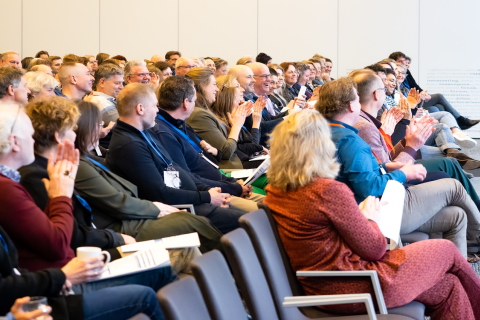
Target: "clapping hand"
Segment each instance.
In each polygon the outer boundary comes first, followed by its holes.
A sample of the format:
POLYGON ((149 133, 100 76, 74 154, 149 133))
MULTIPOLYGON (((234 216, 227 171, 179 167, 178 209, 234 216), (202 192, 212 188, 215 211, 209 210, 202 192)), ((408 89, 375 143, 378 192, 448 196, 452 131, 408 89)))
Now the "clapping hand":
POLYGON ((74 145, 67 140, 65 140, 64 144, 58 144, 57 155, 50 154, 47 168, 49 179, 42 179, 50 199, 62 196, 71 197, 73 193, 75 179, 79 163, 79 150, 74 148, 74 145))
MULTIPOLYGON (((103 128, 101 134, 100 133, 100 138, 102 138, 106 137, 113 127, 114 127, 115 123, 116 122, 110 121, 107 127, 103 128)), ((102 120, 102 124, 103 126, 103 122, 102 120)))
POLYGON ((156 73, 152 72, 151 71, 150 76, 151 76, 150 83, 154 85, 156 88, 159 84, 160 78, 156 73))
MULTIPOLYGON (((411 88, 409 94, 406 99, 407 99, 408 103, 412 109, 416 107, 417 105, 421 100, 419 91, 413 88, 411 88)), ((400 91, 400 96, 402 96, 402 94, 400 91)))
POLYGON ((386 109, 382 115, 381 121, 382 125, 381 128, 386 135, 391 135, 394 131, 395 127, 397 123, 395 118, 396 112, 387 112, 387 110, 386 109))
POLYGON ((401 111, 402 111, 403 115, 403 119, 409 120, 412 119, 412 112, 409 104, 407 100, 407 99, 400 97, 400 100, 398 106, 401 111))
POLYGON ((217 156, 218 152, 218 150, 217 149, 213 147, 208 143, 204 140, 203 139, 200 143, 201 146, 203 150, 204 150, 208 153, 212 154, 213 156, 217 156))
POLYGON ((232 114, 228 113, 227 114, 230 123, 232 127, 240 127, 244 125, 245 119, 248 115, 250 107, 244 104, 233 110, 232 114))

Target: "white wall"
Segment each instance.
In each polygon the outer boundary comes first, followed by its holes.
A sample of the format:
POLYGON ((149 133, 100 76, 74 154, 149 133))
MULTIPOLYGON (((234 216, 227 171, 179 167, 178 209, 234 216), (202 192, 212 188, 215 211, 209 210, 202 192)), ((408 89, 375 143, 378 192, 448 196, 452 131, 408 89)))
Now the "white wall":
POLYGON ((454 90, 445 93, 452 99, 456 96, 455 105, 467 115, 480 118, 480 60, 477 56, 480 48, 476 37, 480 32, 480 20, 476 17, 480 9, 478 0, 458 0, 454 4, 448 0, 298 0, 86 0, 80 2, 73 0, 0 0, 0 51, 16 50, 23 56, 33 56, 38 50, 47 50, 53 55, 64 55, 70 53, 81 55, 105 52, 112 55, 123 54, 129 59, 143 59, 172 50, 180 50, 184 56, 220 56, 233 65, 242 56, 264 52, 272 56, 275 62, 303 60, 318 52, 334 61, 333 77, 345 76, 353 69, 360 68, 385 58, 393 51, 403 51, 413 59, 411 70, 420 85, 431 91, 454 90), (453 79, 459 80, 446 87, 437 78, 453 79))

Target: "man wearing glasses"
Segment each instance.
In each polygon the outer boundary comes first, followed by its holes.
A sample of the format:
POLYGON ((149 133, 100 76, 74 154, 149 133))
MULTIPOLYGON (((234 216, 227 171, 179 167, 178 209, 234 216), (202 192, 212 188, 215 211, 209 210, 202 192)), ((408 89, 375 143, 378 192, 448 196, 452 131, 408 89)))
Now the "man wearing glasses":
POLYGON ((0 67, 0 103, 16 103, 20 105, 25 106, 28 102, 28 95, 31 93, 27 86, 27 82, 24 76, 24 70, 11 66, 6 67, 0 67))
POLYGON ((186 57, 181 57, 176 61, 175 68, 176 72, 175 74, 179 76, 185 76, 191 69, 196 67, 195 63, 192 58, 186 57))
POLYGON ((13 51, 6 51, 0 54, 0 67, 12 66, 14 67, 21 68, 21 61, 17 52, 13 51))
POLYGON ((139 60, 130 60, 126 65, 124 71, 124 80, 127 85, 131 83, 142 83, 146 84, 150 83, 151 77, 150 73, 147 68, 145 61, 139 60))

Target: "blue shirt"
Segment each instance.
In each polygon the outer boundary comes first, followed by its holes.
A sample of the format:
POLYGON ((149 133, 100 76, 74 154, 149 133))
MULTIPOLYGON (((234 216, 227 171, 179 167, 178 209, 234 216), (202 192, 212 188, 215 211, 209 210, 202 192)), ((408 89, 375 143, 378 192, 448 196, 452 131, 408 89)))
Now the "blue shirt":
POLYGON ((398 170, 383 175, 380 170, 380 166, 384 167, 384 164, 379 164, 378 161, 371 151, 371 147, 362 139, 358 135, 358 129, 339 121, 329 120, 331 130, 332 136, 332 140, 337 147, 336 157, 341 166, 336 180, 346 184, 353 192, 357 203, 361 202, 370 195, 377 197, 381 197, 389 180, 394 180, 404 184, 406 181, 406 176, 402 171, 398 170), (341 126, 334 126, 336 124, 341 126))

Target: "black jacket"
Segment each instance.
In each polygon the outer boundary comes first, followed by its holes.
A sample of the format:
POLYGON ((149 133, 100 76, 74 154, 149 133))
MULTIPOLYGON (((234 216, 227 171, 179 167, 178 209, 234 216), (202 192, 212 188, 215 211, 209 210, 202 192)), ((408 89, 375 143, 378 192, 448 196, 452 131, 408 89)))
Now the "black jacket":
MULTIPOLYGON (((74 220, 74 225, 71 243, 71 248, 75 251, 77 247, 86 246, 93 246, 102 248, 102 250, 113 249, 108 251, 112 254, 112 258, 120 258, 118 251, 113 248, 124 245, 123 237, 111 230, 95 229, 92 225, 92 213, 82 205, 74 194, 72 200, 74 220)), ((20 184, 25 187, 34 200, 36 204, 40 209, 44 210, 47 204, 49 197, 42 180, 44 178, 48 179, 48 174, 47 169, 48 159, 36 154, 35 160, 32 164, 23 167, 19 169, 21 176, 20 184)))
MULTIPOLYGON (((218 168, 216 168, 201 156, 202 154, 206 156, 206 153, 200 154, 191 144, 186 138, 173 128, 162 120, 157 118, 156 124, 153 130, 156 136, 163 146, 168 152, 174 162, 180 166, 186 171, 194 174, 196 178, 212 187, 219 187, 225 192, 235 196, 240 196, 242 193, 242 187, 234 178, 230 178, 222 174, 218 168)), ((199 140, 193 129, 181 120, 175 119, 161 108, 158 113, 167 121, 186 134, 197 147, 201 150, 199 140)), ((210 162, 213 159, 209 158, 210 162)), ((213 163, 218 164, 218 162, 213 163)))
MULTIPOLYGON (((108 168, 121 177, 129 181, 138 187, 139 198, 154 201, 159 201, 163 203, 172 205, 179 204, 191 204, 196 205, 206 203, 210 203, 211 199, 208 191, 210 187, 197 180, 194 176, 175 163, 173 163, 174 169, 178 171, 181 184, 180 189, 171 188, 166 186, 164 182, 164 172, 167 168, 167 164, 156 153, 149 145, 139 130, 132 126, 117 119, 117 124, 113 129, 112 137, 106 159, 106 163, 108 168)), ((167 162, 171 163, 171 157, 162 145, 152 130, 148 129, 143 132, 148 133, 166 158, 167 162)))
POLYGON ((41 271, 33 272, 19 268, 17 251, 13 243, 5 231, 0 226, 0 234, 6 242, 7 250, 0 240, 0 315, 4 315, 9 312, 16 299, 28 296, 44 296, 48 297, 48 302, 52 309, 51 315, 56 319, 83 319, 83 295, 75 295, 66 297, 58 296, 66 279, 65 274, 59 268, 46 269, 41 271), (21 275, 15 273, 14 268, 18 270, 21 275))
POLYGON ((416 82, 411 73, 410 70, 407 70, 407 74, 406 79, 410 87, 410 88, 414 88, 422 92, 423 90, 416 82))

